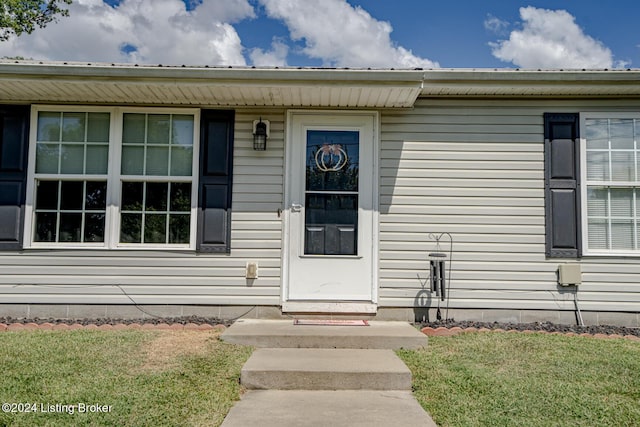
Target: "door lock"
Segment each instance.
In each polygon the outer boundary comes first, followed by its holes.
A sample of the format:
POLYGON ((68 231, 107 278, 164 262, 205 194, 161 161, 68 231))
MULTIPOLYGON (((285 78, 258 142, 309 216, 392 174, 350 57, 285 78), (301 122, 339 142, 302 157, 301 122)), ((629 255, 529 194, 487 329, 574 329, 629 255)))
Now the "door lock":
POLYGON ((295 212, 296 213, 301 212, 302 208, 302 205, 297 203, 292 203, 291 206, 291 212, 295 212))

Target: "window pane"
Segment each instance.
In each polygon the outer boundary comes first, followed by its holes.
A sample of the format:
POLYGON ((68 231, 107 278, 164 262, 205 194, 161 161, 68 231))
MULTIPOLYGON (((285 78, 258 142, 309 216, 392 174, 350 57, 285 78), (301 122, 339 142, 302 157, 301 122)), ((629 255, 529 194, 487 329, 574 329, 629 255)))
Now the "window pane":
POLYGON ((611 206, 611 217, 626 217, 628 218, 633 216, 633 189, 629 188, 610 188, 611 206))
POLYGON ((89 113, 88 118, 87 141, 90 142, 109 142, 110 113, 89 113))
POLYGON ((160 147, 147 147, 146 166, 146 175, 155 175, 164 176, 168 175, 168 148, 160 147))
POLYGON ((36 173, 49 173, 58 174, 58 168, 59 152, 60 146, 56 144, 36 144, 36 173))
POLYGON ((634 149, 634 136, 633 119, 610 119, 610 129, 611 149, 634 149))
POLYGON ((81 242, 81 236, 82 213, 60 213, 60 242, 81 242))
POLYGON ((146 115, 144 114, 124 114, 123 119, 123 143, 145 143, 145 138, 146 115))
POLYGON ((602 219, 589 219, 588 224, 588 243, 590 249, 609 249, 608 239, 607 224, 606 220, 602 219))
POLYGON ((336 190, 343 191, 358 191, 359 149, 359 131, 332 131, 308 130, 307 135, 306 160, 306 191, 317 191, 336 190))
POLYGON ((305 254, 324 255, 357 255, 358 202, 358 195, 314 194, 307 193, 305 207, 305 254))
POLYGON ((85 121, 86 113, 63 113, 63 118, 62 141, 67 142, 85 142, 85 121))
POLYGON ((143 182, 122 182, 122 202, 121 209, 124 211, 142 211, 143 203, 143 182))
POLYGON ((609 152, 591 152, 587 151, 587 178, 590 180, 605 181, 609 180, 609 152))
POLYGON ((190 211, 191 207, 191 183, 171 183, 170 211, 175 212, 181 211, 186 212, 190 211))
POLYGON ((193 146, 193 133, 194 131, 193 116, 187 115, 173 115, 172 138, 172 145, 178 145, 193 146))
POLYGON ((170 137, 170 115, 149 114, 148 117, 148 131, 147 142, 151 144, 168 144, 170 137))
POLYGON ((85 174, 107 174, 108 160, 108 145, 87 145, 86 150, 87 150, 86 169, 85 174))
POLYGON ((58 181, 37 181, 36 188, 36 210, 58 210, 58 181))
POLYGON ((622 250, 626 250, 633 249, 633 222, 630 220, 626 221, 622 220, 613 220, 611 224, 611 243, 612 249, 622 250))
POLYGON ((120 243, 141 243, 142 218, 142 214, 131 214, 123 213, 121 216, 121 220, 120 243))
POLYGON ((193 151, 191 147, 172 147, 171 152, 171 176, 190 176, 192 173, 192 163, 193 151))
POLYGON ((53 212, 39 212, 35 214, 35 232, 34 241, 39 242, 56 242, 56 233, 57 213, 53 212))
POLYGON ((145 214, 144 239, 145 243, 167 243, 166 232, 166 214, 145 214))
POLYGON ((105 220, 105 214, 86 214, 85 218, 84 241, 96 243, 97 242, 104 242, 105 220))
POLYGON ((618 181, 635 181, 635 167, 634 152, 629 152, 611 151, 612 176, 611 180, 618 181))
POLYGON ((60 141, 60 127, 61 113, 53 112, 40 112, 38 115, 38 128, 37 141, 60 141))
POLYGON ((169 226, 170 228, 169 243, 189 243, 190 233, 190 215, 171 214, 170 217, 170 222, 169 226))
POLYGON ((144 171, 143 167, 144 163, 144 147, 132 146, 130 147, 123 147, 122 152, 122 158, 121 173, 124 175, 143 175, 144 171))
POLYGON ((60 210, 82 210, 84 198, 83 191, 84 186, 82 181, 63 181, 61 184, 61 203, 60 210))
POLYGON ((596 216, 600 217, 608 216, 608 189, 603 187, 588 187, 587 194, 587 210, 589 218, 590 217, 596 216))
POLYGON ((145 210, 150 211, 167 211, 167 199, 168 183, 146 183, 146 199, 145 210))
POLYGON ((85 210, 106 210, 107 181, 87 181, 86 184, 86 193, 85 210))
POLYGON ((60 173, 67 174, 83 174, 84 154, 84 145, 70 145, 66 144, 61 146, 61 168, 60 173))

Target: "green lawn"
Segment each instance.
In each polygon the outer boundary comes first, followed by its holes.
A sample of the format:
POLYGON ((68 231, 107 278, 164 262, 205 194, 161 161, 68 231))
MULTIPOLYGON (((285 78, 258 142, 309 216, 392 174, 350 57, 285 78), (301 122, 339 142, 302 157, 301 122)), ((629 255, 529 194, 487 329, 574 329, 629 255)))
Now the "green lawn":
POLYGON ((214 332, 124 331, 60 331, 10 332, 0 333, 0 362, 2 369, 0 384, 0 403, 14 403, 14 409, 33 412, 6 413, 6 404, 0 414, 0 426, 178 426, 219 425, 235 400, 239 399, 240 389, 238 382, 240 368, 250 355, 251 349, 222 343, 214 332), (82 405, 99 405, 109 412, 85 412, 98 407, 85 406, 82 414, 82 405), (75 405, 72 413, 60 405, 75 405))
POLYGON ((467 333, 452 337, 430 337, 429 346, 425 350, 397 352, 413 372, 415 397, 441 426, 640 426, 640 342, 621 339, 600 339, 541 334, 497 333, 467 333))

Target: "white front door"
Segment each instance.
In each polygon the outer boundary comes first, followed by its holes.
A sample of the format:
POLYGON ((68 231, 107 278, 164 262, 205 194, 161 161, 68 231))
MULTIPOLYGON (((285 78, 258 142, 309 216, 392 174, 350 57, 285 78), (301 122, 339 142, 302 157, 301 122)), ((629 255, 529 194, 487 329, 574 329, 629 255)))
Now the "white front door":
POLYGON ((288 311, 322 311, 343 312, 371 311, 376 301, 376 285, 377 231, 375 225, 375 213, 377 184, 377 114, 369 112, 290 112, 288 121, 286 177, 286 209, 284 293, 283 310, 288 311))

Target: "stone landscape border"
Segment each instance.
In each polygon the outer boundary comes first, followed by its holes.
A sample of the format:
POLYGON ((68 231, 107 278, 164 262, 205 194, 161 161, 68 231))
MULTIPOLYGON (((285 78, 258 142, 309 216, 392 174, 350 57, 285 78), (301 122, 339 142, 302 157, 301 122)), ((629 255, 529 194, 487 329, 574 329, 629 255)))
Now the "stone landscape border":
MULTIPOLYGON (((4 318, 0 323, 0 332, 39 330, 43 331, 50 330, 162 330, 179 331, 183 330, 192 331, 218 331, 222 333, 233 322, 215 319, 192 318, 160 319, 117 320, 109 319, 79 320, 59 319, 18 319, 4 318)), ((605 339, 625 339, 640 341, 640 328, 621 328, 628 334, 606 333, 587 331, 582 332, 566 331, 552 331, 541 329, 533 329, 511 328, 507 326, 503 327, 493 325, 492 327, 430 326, 425 326, 420 329, 422 333, 428 336, 447 337, 455 336, 463 333, 486 332, 521 333, 536 333, 569 336, 578 336, 605 339)))
POLYGON ((483 332, 492 332, 515 333, 531 334, 534 333, 556 335, 589 337, 603 339, 626 339, 640 341, 640 336, 633 335, 629 334, 625 335, 615 334, 593 333, 583 332, 585 333, 536 330, 526 329, 522 330, 497 328, 493 329, 483 327, 479 328, 473 327, 468 327, 464 328, 455 326, 450 328, 442 327, 425 327, 421 329, 422 333, 428 336, 450 337, 464 333, 483 332))
POLYGON ((226 328, 225 324, 193 323, 119 323, 111 324, 105 323, 100 325, 93 323, 86 324, 78 323, 54 323, 46 322, 42 323, 28 322, 15 322, 7 324, 0 322, 0 332, 5 331, 24 331, 39 330, 43 331, 50 330, 127 330, 134 330, 138 329, 145 330, 165 330, 178 331, 182 330, 197 331, 216 331, 223 332, 226 328))

